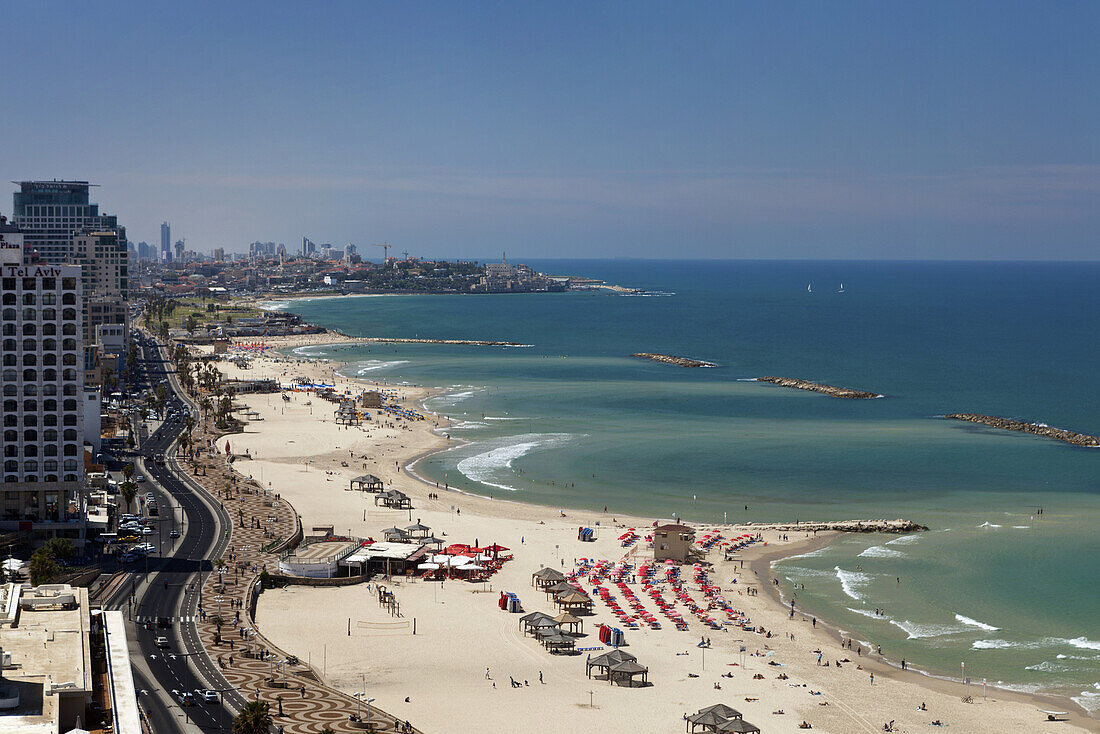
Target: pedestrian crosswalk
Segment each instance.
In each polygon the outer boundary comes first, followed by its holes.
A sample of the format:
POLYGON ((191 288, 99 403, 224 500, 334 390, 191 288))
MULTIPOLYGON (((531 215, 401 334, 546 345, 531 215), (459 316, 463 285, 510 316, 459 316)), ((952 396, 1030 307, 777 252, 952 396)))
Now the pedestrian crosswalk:
POLYGON ((192 616, 177 616, 167 617, 145 616, 135 616, 134 619, 138 624, 155 623, 164 620, 170 620, 174 623, 195 623, 200 621, 198 616, 190 615, 192 616))

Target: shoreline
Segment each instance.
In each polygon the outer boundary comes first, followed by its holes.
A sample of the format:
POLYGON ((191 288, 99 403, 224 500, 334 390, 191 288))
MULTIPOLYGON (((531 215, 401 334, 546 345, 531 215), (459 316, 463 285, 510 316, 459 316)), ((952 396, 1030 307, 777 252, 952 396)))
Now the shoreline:
MULTIPOLYGON (((464 509, 472 517, 507 516, 546 517, 557 512, 556 508, 516 499, 503 498, 504 506, 513 512, 495 509, 501 500, 494 495, 485 496, 458 489, 440 490, 452 492, 463 498, 464 509)), ((402 455, 399 459, 402 473, 408 474, 422 489, 435 491, 435 483, 424 478, 414 468, 422 460, 465 443, 466 439, 451 437, 446 438, 435 432, 434 436, 439 442, 422 450, 402 455)), ((1090 724, 1087 730, 1100 731, 1095 720, 1079 705, 1067 697, 1023 693, 991 686, 997 693, 997 700, 1031 704, 1042 703, 1073 711, 1090 724)), ((880 663, 883 676, 908 685, 915 685, 930 692, 948 693, 955 696, 952 686, 960 688, 963 684, 934 677, 931 673, 916 672, 912 675, 902 673, 885 660, 880 663)), ((574 526, 585 519, 598 520, 604 523, 603 528, 613 518, 617 526, 647 527, 652 519, 580 509, 565 508, 569 519, 567 524, 574 526)), ((785 547, 777 549, 772 548, 758 558, 749 561, 751 567, 759 573, 761 580, 772 578, 771 564, 789 556, 804 552, 806 548, 785 547)), ((416 387, 422 394, 415 400, 418 410, 435 421, 435 429, 425 426, 428 433, 454 425, 449 418, 426 409, 423 402, 440 392, 430 388, 416 387)), ((330 357, 323 363, 318 357, 283 356, 289 363, 298 360, 323 366, 335 373, 348 363, 330 357)), ((769 593, 760 596, 768 601, 771 615, 787 616, 781 592, 773 587, 769 593)), ((347 382, 360 385, 374 384, 405 390, 413 386, 390 384, 358 377, 339 376, 347 382)), ((816 548, 826 545, 839 534, 831 533, 814 541, 816 548)), ((836 627, 819 620, 820 626, 830 628, 833 641, 840 640, 836 627)), ((720 527, 719 523, 692 523, 697 527, 720 527)), ((298 346, 317 343, 314 339, 305 338, 298 346)), ((769 526, 763 525, 752 530, 768 530, 769 526)), ((1073 725, 1081 726, 1082 722, 1074 720, 1073 725)), ((725 527, 743 527, 732 523, 725 527)))
MULTIPOLYGON (((847 638, 868 645, 868 652, 859 660, 865 669, 872 669, 878 675, 958 697, 966 696, 967 686, 963 681, 944 674, 909 665, 905 671, 888 656, 871 652, 871 643, 856 640, 838 625, 795 600, 793 609, 804 618, 816 619, 816 628, 830 637, 841 651, 841 642, 847 638)), ((826 547, 840 535, 835 534, 824 538, 816 539, 799 548, 785 549, 762 555, 751 562, 751 569, 762 579, 767 579, 767 595, 783 613, 790 609, 790 599, 785 598, 785 591, 782 580, 778 586, 770 581, 780 577, 774 573, 774 564, 826 547)), ((987 684, 988 689, 1003 699, 1038 705, 1049 709, 1060 708, 1075 714, 1091 724, 1084 724, 1087 731, 1100 732, 1100 723, 1090 712, 1068 696, 1018 691, 995 684, 987 684)), ((972 690, 977 691, 981 684, 971 683, 972 690)))

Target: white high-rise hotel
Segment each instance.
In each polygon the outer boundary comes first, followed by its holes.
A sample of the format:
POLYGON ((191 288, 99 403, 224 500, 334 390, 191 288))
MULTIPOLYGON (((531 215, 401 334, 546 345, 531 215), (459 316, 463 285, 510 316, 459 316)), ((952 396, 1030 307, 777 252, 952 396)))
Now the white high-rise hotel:
POLYGON ((82 296, 81 267, 70 265, 23 263, 23 234, 0 217, 0 329, 2 333, 0 388, 3 410, 0 443, 3 464, 0 504, 0 529, 32 531, 37 539, 56 536, 83 539, 83 443, 82 296))

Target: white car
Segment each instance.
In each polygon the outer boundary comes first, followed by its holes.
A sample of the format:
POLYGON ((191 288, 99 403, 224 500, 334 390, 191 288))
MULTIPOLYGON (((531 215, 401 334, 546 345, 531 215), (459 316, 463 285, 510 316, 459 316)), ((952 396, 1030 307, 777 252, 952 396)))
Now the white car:
POLYGON ((148 527, 143 527, 140 531, 142 535, 151 535, 155 532, 152 528, 148 527))
POLYGON ((169 537, 172 538, 179 538, 181 533, 177 530, 174 529, 169 532, 169 537))

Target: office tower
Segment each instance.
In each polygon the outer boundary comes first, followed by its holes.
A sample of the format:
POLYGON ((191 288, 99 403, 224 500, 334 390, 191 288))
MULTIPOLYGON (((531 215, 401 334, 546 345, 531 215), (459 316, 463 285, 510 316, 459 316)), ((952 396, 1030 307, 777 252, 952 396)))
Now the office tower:
POLYGON ((184 240, 180 239, 175 242, 174 247, 174 258, 176 262, 182 262, 184 258, 183 259, 183 254, 185 246, 184 240))
POLYGON ((80 230, 74 235, 72 263, 80 266, 83 297, 83 331, 85 384, 102 386, 106 369, 116 377, 121 373, 126 350, 129 285, 129 252, 115 231, 80 230))
POLYGON ((225 261, 225 255, 224 248, 216 248, 213 252, 213 259, 218 262, 225 261))
POLYGON ((356 252, 356 246, 351 243, 347 243, 344 248, 344 260, 349 261, 353 258, 352 257, 356 252))
POLYGON ((81 368, 83 327, 81 269, 73 265, 24 264, 25 234, 0 219, 0 323, 2 327, 2 429, 0 451, 3 455, 3 494, 0 500, 0 530, 30 530, 35 541, 66 536, 81 546, 84 538, 83 464, 83 372, 81 368))
POLYGON ((160 245, 161 259, 167 259, 163 256, 171 252, 170 226, 168 222, 163 222, 160 228, 160 245))
POLYGON ((146 242, 142 241, 137 244, 136 253, 137 260, 148 260, 151 256, 151 251, 149 246, 146 242))
POLYGON ((125 243, 125 229, 119 227, 115 215, 100 215, 98 204, 89 203, 89 183, 85 181, 23 181, 17 182, 21 190, 14 193, 13 224, 22 230, 26 252, 36 252, 43 263, 67 263, 70 256, 73 232, 79 229, 116 230, 125 243))

